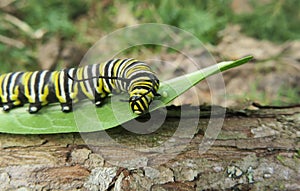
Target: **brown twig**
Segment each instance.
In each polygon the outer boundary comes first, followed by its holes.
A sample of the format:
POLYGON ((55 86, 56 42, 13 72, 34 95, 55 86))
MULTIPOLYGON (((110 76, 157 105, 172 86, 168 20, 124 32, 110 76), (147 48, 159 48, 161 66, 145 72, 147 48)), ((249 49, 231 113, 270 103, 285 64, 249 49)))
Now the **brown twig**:
POLYGON ((0 42, 1 42, 8 45, 21 49, 25 47, 23 46, 25 46, 23 42, 17 40, 1 35, 0 36, 0 42))

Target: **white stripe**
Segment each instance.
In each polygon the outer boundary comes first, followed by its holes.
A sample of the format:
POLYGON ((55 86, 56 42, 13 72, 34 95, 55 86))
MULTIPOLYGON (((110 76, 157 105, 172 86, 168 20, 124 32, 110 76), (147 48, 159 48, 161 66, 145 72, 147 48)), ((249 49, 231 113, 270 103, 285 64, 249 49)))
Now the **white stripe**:
MULTIPOLYGON (((107 77, 111 77, 111 70, 113 66, 114 66, 118 59, 113 59, 110 64, 108 69, 108 73, 107 77)), ((105 63, 103 69, 102 73, 101 74, 103 77, 105 73, 106 63, 107 65, 109 61, 105 63)), ((109 90, 108 83, 107 84, 106 80, 103 80, 105 88, 105 89, 109 90)), ((112 80, 109 79, 108 81, 111 85, 112 80)))
MULTIPOLYGON (((96 65, 95 63, 93 66, 92 64, 92 70, 91 68, 92 72, 92 77, 96 77, 100 76, 97 74, 96 65)), ((94 89, 97 90, 97 81, 100 79, 98 78, 94 78, 93 81, 94 89)))
POLYGON ((42 95, 43 97, 42 92, 44 88, 45 76, 47 72, 48 71, 43 71, 40 76, 40 79, 38 87, 39 96, 39 100, 41 103, 42 99, 42 95))
POLYGON ((128 59, 119 67, 121 67, 118 74, 120 77, 123 72, 124 75, 128 67, 127 66, 128 62, 132 62, 133 59, 128 59))
MULTIPOLYGON (((135 82, 140 79, 151 80, 151 78, 147 76, 139 76, 141 77, 135 78, 130 82, 130 83, 128 87, 128 88, 132 86, 134 82, 135 82)), ((144 70, 142 71, 136 71, 132 73, 129 77, 129 78, 134 75, 141 73, 146 74, 146 73, 150 74, 154 74, 150 71, 146 71, 144 70)))
MULTIPOLYGON (((117 60, 116 58, 109 66, 108 71, 108 75, 109 77, 113 77, 111 74, 113 68, 117 60)), ((112 90, 113 88, 112 83, 113 85, 113 80, 111 79, 109 79, 109 83, 111 84, 112 90)))
POLYGON ((9 88, 9 94, 7 94, 11 96, 10 97, 9 99, 12 100, 12 96, 14 93, 14 88, 16 85, 16 79, 21 72, 17 72, 13 74, 12 77, 11 82, 9 88))
POLYGON ((139 61, 135 61, 137 62, 133 65, 129 67, 125 67, 127 68, 124 70, 127 70, 123 72, 127 72, 126 73, 132 69, 134 69, 136 67, 142 66, 147 67, 148 70, 146 71, 150 70, 149 66, 143 62, 139 61))
MULTIPOLYGON (((100 74, 102 76, 106 75, 105 74, 105 68, 106 64, 109 64, 107 62, 103 64, 102 70, 100 74)), ((108 89, 108 87, 105 79, 102 79, 103 83, 103 89, 108 89)), ((114 62, 115 58, 114 60, 111 62, 114 62)))
MULTIPOLYGON (((124 62, 119 66, 120 68, 117 75, 120 77, 126 77, 126 75, 122 75, 122 74, 126 74, 121 71, 125 70, 126 66, 129 61, 132 61, 132 59, 126 59, 126 61, 124 62)), ((121 90, 122 91, 126 91, 125 86, 123 86, 123 81, 121 80, 119 80, 119 87, 121 90)))
POLYGON ((13 74, 11 73, 10 73, 5 76, 3 82, 4 80, 3 87, 4 87, 3 92, 3 97, 6 97, 4 98, 9 99, 8 96, 7 88, 8 80, 9 76, 13 74))
POLYGON ((36 80, 36 76, 38 72, 37 70, 36 72, 35 72, 30 76, 31 82, 31 84, 29 84, 31 89, 31 93, 30 97, 33 98, 34 102, 36 98, 36 95, 34 87, 36 80))
MULTIPOLYGON (((94 96, 92 89, 90 85, 89 80, 86 80, 84 83, 86 84, 87 92, 94 96)), ((84 79, 88 79, 89 78, 88 73, 88 66, 87 66, 84 68, 83 75, 84 73, 83 77, 84 79)))
POLYGON ((66 99, 66 93, 64 87, 64 78, 65 74, 63 70, 59 72, 59 81, 60 83, 59 84, 61 92, 60 91, 61 96, 65 101, 66 99))
MULTIPOLYGON (((72 90, 73 84, 73 80, 69 78, 68 78, 67 82, 68 80, 68 88, 69 94, 73 93, 72 90)), ((74 68, 71 68, 68 72, 68 73, 72 78, 73 76, 74 68)))

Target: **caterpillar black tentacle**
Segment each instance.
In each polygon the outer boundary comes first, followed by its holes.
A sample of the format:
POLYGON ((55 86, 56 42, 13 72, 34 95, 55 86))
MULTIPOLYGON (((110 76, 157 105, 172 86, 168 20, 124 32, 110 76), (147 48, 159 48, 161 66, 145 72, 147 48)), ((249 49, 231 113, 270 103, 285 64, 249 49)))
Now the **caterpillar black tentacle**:
POLYGON ((117 77, 113 77, 101 76, 94 76, 89 78, 83 79, 76 79, 68 74, 69 73, 66 73, 68 77, 69 78, 74 81, 77 82, 81 82, 90 80, 99 78, 108 79, 122 80, 127 82, 131 80, 129 79, 117 77))
POLYGON ((4 111, 8 111, 16 107, 22 106, 29 102, 29 113, 36 113, 44 106, 50 103, 60 102, 62 112, 68 112, 72 111, 72 103, 82 99, 89 99, 93 101, 96 106, 101 106, 102 102, 108 95, 123 92, 129 93, 129 102, 131 110, 137 114, 142 114, 146 112, 155 96, 160 96, 157 92, 159 87, 159 80, 151 69, 146 63, 133 59, 113 59, 104 63, 91 65, 79 68, 74 68, 57 71, 14 72, 6 74, 0 75, 0 106, 2 106, 4 111))

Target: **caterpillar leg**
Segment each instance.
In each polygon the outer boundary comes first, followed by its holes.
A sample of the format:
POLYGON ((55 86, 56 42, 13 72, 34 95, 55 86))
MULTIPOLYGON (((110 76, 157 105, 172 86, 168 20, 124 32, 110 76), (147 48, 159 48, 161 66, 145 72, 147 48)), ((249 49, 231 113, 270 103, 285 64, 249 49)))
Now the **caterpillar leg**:
POLYGON ((106 94, 102 93, 103 94, 95 92, 95 93, 94 97, 95 95, 94 102, 96 107, 101 107, 103 103, 104 98, 105 100, 106 94))
POLYGON ((2 103, 2 105, 3 111, 8 112, 12 109, 18 107, 22 107, 24 104, 19 101, 15 101, 15 102, 2 103))
POLYGON ((12 109, 19 106, 23 106, 23 105, 26 101, 25 97, 22 94, 20 87, 21 82, 20 81, 23 75, 23 72, 15 72, 6 74, 0 76, 0 104, 5 112, 7 112, 12 109))
POLYGON ((22 85, 23 87, 21 92, 23 93, 29 103, 29 108, 28 110, 30 114, 37 113, 42 107, 43 106, 48 104, 48 96, 50 92, 49 85, 51 73, 50 71, 36 71, 34 72, 28 72, 24 73, 22 80, 22 85))
POLYGON ((95 105, 98 107, 100 107, 102 104, 102 99, 100 95, 101 94, 97 94, 96 92, 95 96, 95 100, 93 101, 95 101, 95 105))
POLYGON ((3 103, 2 107, 3 109, 3 111, 8 112, 13 108, 13 104, 11 103, 3 103))
POLYGON ((73 78, 76 74, 76 69, 72 68, 73 69, 66 69, 58 72, 54 72, 53 71, 51 80, 54 86, 53 86, 55 94, 51 96, 55 97, 56 101, 60 102, 61 107, 61 111, 67 113, 73 111, 72 104, 78 101, 78 86, 77 82, 75 82, 73 78))
POLYGON ((39 103, 31 103, 29 104, 29 108, 28 112, 31 114, 37 113, 42 107, 43 106, 39 103))
POLYGON ((67 113, 72 111, 73 107, 72 109, 72 103, 61 103, 61 108, 62 112, 63 112, 67 113))

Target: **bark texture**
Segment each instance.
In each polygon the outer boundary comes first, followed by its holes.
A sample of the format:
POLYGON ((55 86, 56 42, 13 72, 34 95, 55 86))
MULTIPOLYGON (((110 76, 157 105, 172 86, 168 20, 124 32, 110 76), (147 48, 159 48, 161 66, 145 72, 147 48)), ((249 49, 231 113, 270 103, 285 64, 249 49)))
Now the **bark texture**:
MULTIPOLYGON (((181 116, 182 108, 176 107, 168 108, 168 117, 160 128, 152 133, 144 134, 133 133, 121 127, 115 128, 104 132, 80 134, 76 133, 44 135, 22 135, 0 134, 0 190, 140 190, 155 190, 159 191, 168 190, 300 190, 300 107, 280 108, 261 108, 257 110, 245 110, 241 111, 227 110, 221 132, 214 132, 214 127, 208 131, 207 126, 211 123, 210 114, 210 108, 200 108, 201 114, 200 118, 194 114, 198 108, 186 106, 181 116), (217 139, 214 141, 210 133, 218 133, 217 139), (184 127, 177 132, 179 126, 184 127), (196 128, 188 128, 196 125, 196 128)), ((213 116, 213 120, 223 119, 218 113, 224 110, 218 106, 213 116)), ((148 123, 150 130, 153 125, 148 123)), ((129 123, 124 127, 133 125, 129 123)))

